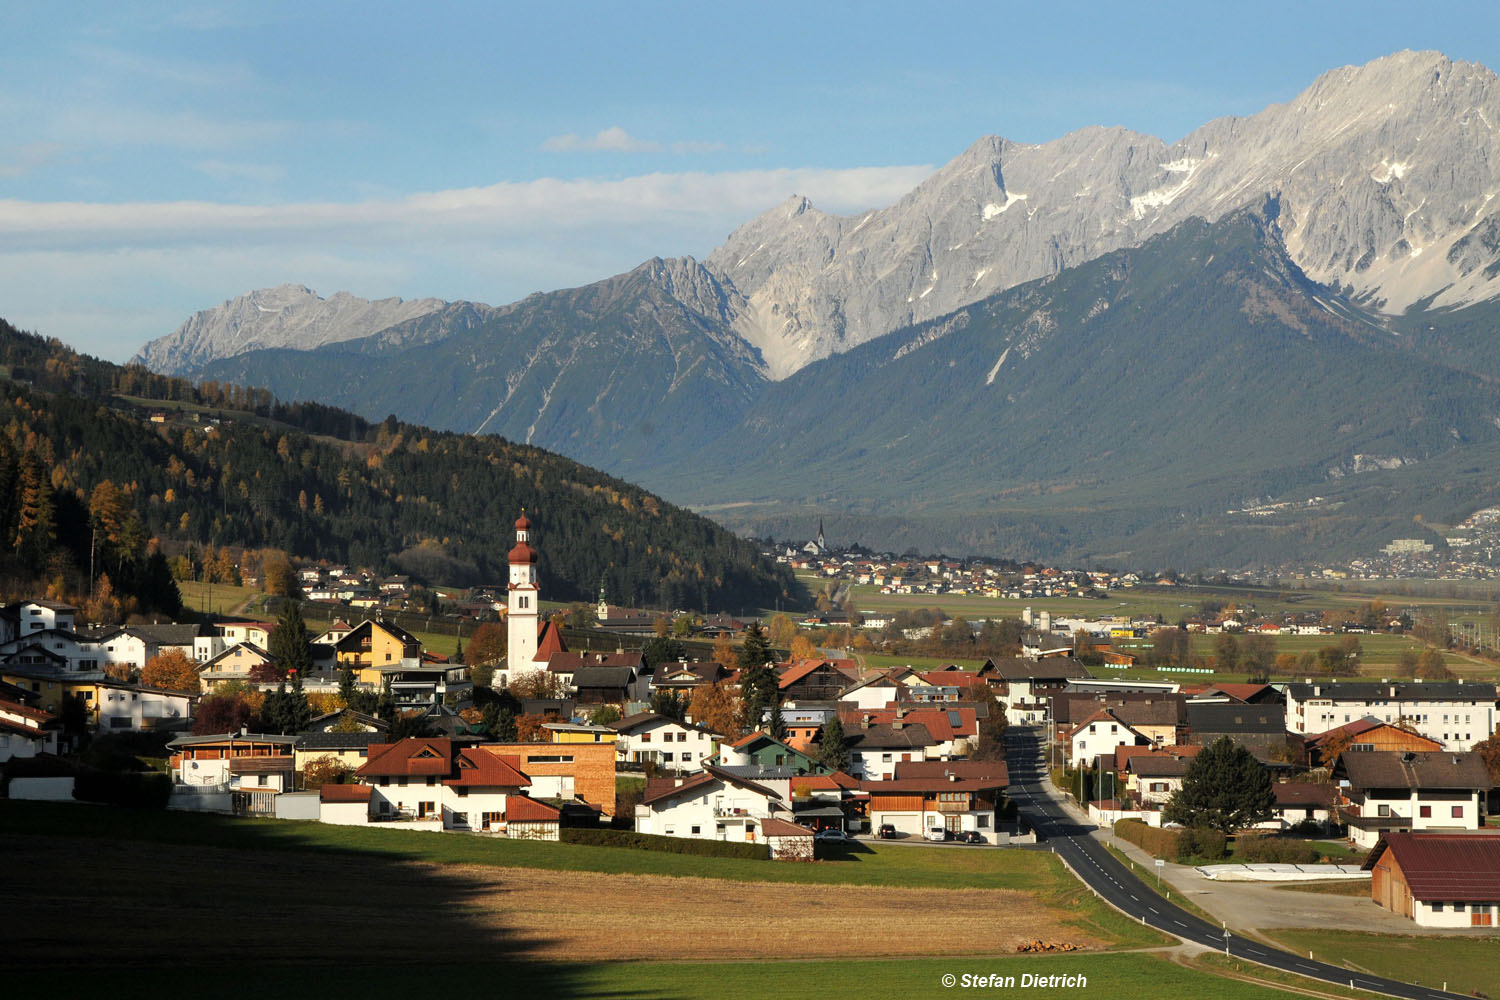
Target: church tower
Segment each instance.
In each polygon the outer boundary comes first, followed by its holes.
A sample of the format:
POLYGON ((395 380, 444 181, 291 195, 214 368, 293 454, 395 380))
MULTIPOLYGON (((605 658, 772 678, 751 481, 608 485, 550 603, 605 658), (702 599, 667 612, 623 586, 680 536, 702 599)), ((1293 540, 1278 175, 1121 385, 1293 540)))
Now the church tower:
POLYGON ((820 552, 827 552, 822 519, 820 517, 818 529, 817 542, 820 552))
POLYGON ((530 671, 538 648, 539 624, 539 589, 537 579, 537 553, 529 544, 531 523, 523 511, 521 517, 515 522, 516 544, 509 552, 508 608, 507 619, 508 630, 507 665, 512 674, 530 671))

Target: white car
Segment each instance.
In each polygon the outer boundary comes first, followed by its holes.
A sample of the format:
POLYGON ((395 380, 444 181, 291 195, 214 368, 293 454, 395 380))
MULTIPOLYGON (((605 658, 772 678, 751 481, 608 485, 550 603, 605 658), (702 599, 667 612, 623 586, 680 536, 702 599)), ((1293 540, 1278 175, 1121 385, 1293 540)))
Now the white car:
POLYGON ((923 839, 928 841, 939 842, 945 842, 948 838, 948 832, 945 827, 937 826, 929 827, 923 839))

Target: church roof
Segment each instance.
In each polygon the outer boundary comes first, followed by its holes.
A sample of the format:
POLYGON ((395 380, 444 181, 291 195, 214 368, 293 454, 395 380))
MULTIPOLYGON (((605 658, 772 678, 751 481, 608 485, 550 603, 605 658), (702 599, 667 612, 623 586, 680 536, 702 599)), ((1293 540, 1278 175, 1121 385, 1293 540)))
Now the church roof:
POLYGON ((537 554, 526 542, 519 542, 508 552, 508 560, 510 564, 525 563, 535 564, 538 560, 537 554))
POLYGON ((525 514, 523 509, 522 514, 515 523, 515 528, 518 530, 527 530, 531 527, 531 523, 525 514))

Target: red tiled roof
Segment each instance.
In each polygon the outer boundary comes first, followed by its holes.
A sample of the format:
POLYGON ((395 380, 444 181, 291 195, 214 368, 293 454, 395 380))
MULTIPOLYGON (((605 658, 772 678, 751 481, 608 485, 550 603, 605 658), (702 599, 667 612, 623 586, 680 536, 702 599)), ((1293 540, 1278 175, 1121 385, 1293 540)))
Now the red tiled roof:
POLYGON ((408 738, 392 744, 369 744, 369 758, 355 773, 360 776, 408 777, 413 776, 448 776, 452 769, 452 740, 447 738, 408 738))
POLYGON ((934 740, 944 742, 963 737, 977 736, 978 730, 976 711, 973 707, 950 707, 934 706, 930 707, 895 709, 891 708, 862 710, 854 709, 840 712, 841 721, 847 729, 850 725, 859 725, 865 716, 870 716, 873 724, 890 724, 896 721, 898 711, 902 712, 899 720, 909 725, 924 725, 934 740), (949 712, 956 712, 959 716, 958 726, 953 725, 950 720, 949 712))
POLYGON ((498 787, 518 788, 530 786, 530 779, 518 768, 518 758, 508 758, 475 749, 462 749, 456 759, 457 776, 445 779, 443 784, 454 787, 498 787))
POLYGON ((505 818, 506 822, 541 822, 558 821, 560 817, 560 810, 550 805, 519 795, 508 795, 506 799, 505 818))
POLYGON ((54 720, 55 716, 50 713, 21 704, 13 701, 0 699, 0 712, 18 715, 24 718, 30 719, 38 723, 44 723, 54 720))
POLYGON ((1264 684, 1240 683, 1215 683, 1211 688, 1238 700, 1244 702, 1262 693, 1269 686, 1264 684))
POLYGON ((560 629, 554 627, 552 621, 542 623, 539 634, 537 651, 532 662, 547 662, 554 653, 568 653, 567 647, 562 638, 560 629))
POLYGON ((1457 833, 1395 832, 1384 834, 1361 866, 1366 870, 1373 870, 1382 856, 1389 850, 1399 866, 1415 899, 1434 902, 1500 902, 1500 830, 1457 833))
POLYGON ((369 785, 355 784, 325 784, 320 789, 319 798, 322 803, 345 803, 368 802, 372 793, 372 789, 369 785))

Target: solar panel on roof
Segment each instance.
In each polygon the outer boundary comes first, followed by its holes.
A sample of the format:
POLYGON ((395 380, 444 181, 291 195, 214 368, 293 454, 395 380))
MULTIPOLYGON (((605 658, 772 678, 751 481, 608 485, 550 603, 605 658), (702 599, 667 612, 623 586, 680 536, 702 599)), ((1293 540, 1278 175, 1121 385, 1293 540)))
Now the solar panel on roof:
POLYGON ((950 710, 947 713, 950 726, 957 728, 961 723, 961 713, 955 710, 950 710))

